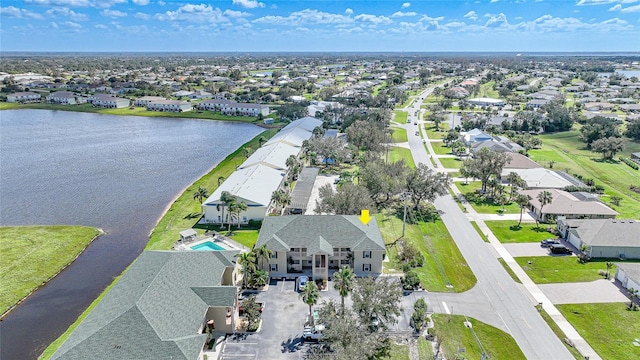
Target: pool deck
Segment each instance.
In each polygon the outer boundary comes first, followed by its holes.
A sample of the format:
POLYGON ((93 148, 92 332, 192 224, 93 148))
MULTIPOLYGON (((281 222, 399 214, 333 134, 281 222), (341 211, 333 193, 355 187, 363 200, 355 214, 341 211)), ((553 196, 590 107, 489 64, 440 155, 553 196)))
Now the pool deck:
POLYGON ((174 250, 181 251, 195 251, 191 248, 207 242, 211 242, 223 248, 223 250, 232 250, 249 251, 243 247, 239 247, 236 243, 224 236, 220 235, 216 235, 212 236, 208 235, 205 235, 190 241, 179 241, 174 244, 174 250))

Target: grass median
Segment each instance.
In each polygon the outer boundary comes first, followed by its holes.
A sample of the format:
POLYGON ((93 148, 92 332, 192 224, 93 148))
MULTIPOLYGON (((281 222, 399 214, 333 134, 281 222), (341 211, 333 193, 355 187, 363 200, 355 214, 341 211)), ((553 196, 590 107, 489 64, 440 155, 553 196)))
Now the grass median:
POLYGON ((51 279, 74 260, 90 243, 94 239, 100 235, 100 230, 91 227, 77 226, 12 226, 0 228, 0 279, 0 310, 3 314, 28 295, 51 279))
MULTIPOLYGON (((433 222, 420 222, 416 224, 406 224, 404 240, 414 245, 424 257, 425 261, 424 265, 414 269, 420 279, 423 288, 430 291, 447 292, 462 292, 474 287, 476 279, 442 221, 433 222), (450 283, 452 288, 446 286, 450 283)), ((402 235, 402 220, 390 213, 376 214, 376 218, 386 245, 390 261, 389 266, 401 272, 402 265, 398 258, 398 246, 396 241, 402 235)))
POLYGON ((555 234, 547 231, 546 225, 542 224, 538 226, 534 223, 522 223, 518 227, 518 221, 485 221, 485 223, 501 243, 516 243, 539 242, 542 240, 549 238, 556 238, 555 234))
MULTIPOLYGON (((593 259, 586 263, 582 264, 577 261, 577 257, 573 256, 541 256, 537 257, 516 257, 515 259, 522 268, 534 282, 538 284, 580 282, 587 282, 604 278, 599 273, 600 270, 607 271, 606 262, 618 262, 620 259, 593 259)), ((616 269, 615 265, 609 270, 611 275, 615 274, 616 269)), ((640 262, 627 260, 624 262, 640 262)))
POLYGON ((433 322, 434 320, 436 336, 442 336, 442 347, 444 351, 444 356, 448 359, 458 359, 461 353, 460 349, 464 349, 464 359, 481 359, 483 354, 482 347, 486 352, 488 358, 496 360, 501 359, 509 360, 522 359, 526 359, 523 353, 511 335, 497 328, 474 319, 460 315, 432 314, 433 322), (465 319, 471 323, 471 329, 465 326, 465 319))

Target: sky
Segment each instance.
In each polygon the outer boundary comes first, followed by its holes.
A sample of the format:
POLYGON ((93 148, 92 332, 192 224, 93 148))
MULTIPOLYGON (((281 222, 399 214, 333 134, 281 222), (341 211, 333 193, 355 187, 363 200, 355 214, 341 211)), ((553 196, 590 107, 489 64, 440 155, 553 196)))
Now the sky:
POLYGON ((167 0, 1 0, 0 5, 0 51, 159 52, 389 52, 499 52, 640 51, 640 0, 479 0, 475 1, 449 0, 392 1, 276 0, 173 1, 167 0))

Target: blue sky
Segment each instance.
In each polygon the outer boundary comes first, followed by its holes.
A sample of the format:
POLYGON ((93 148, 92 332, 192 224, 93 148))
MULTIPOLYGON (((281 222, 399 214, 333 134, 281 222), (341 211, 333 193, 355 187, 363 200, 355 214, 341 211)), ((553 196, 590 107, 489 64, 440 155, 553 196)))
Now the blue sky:
POLYGON ((640 51, 640 0, 553 0, 403 1, 261 0, 190 1, 150 0, 3 0, 0 4, 0 50, 5 51, 186 51, 192 52, 243 51, 495 51, 521 52, 542 51, 640 51))

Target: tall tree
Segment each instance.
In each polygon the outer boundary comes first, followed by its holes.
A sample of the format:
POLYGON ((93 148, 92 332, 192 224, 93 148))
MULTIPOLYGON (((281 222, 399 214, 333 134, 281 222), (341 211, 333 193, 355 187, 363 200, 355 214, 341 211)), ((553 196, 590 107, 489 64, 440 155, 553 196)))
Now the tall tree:
POLYGON ((625 135, 630 138, 636 141, 640 141, 640 119, 634 119, 632 120, 628 120, 626 127, 626 130, 625 135))
POLYGON ((519 194, 515 196, 515 202, 519 205, 520 209, 520 216, 518 224, 519 227, 521 225, 523 212, 524 208, 528 205, 529 201, 529 197, 523 194, 519 194))
POLYGON ((260 261, 260 267, 264 269, 264 260, 269 260, 271 256, 274 252, 267 248, 266 244, 265 244, 259 247, 254 247, 253 252, 254 256, 259 263, 260 261))
POLYGON ((587 144, 587 148, 591 148, 591 146, 596 140, 611 137, 620 137, 617 127, 620 121, 611 119, 601 116, 595 116, 587 121, 580 129, 580 139, 587 144))
POLYGON ((235 197, 229 192, 227 191, 223 191, 220 196, 220 200, 222 207, 222 215, 221 220, 222 218, 221 224, 224 225, 225 219, 225 207, 228 207, 231 203, 235 201, 235 197))
POLYGON ((415 169, 410 171, 407 177, 406 186, 408 192, 417 210, 419 210, 420 202, 424 200, 431 202, 435 200, 437 196, 443 196, 448 194, 448 188, 452 182, 451 178, 448 174, 436 172, 420 162, 415 169))
POLYGON ((243 287, 246 288, 248 280, 255 271, 256 269, 256 260, 252 252, 241 252, 234 256, 237 260, 237 262, 241 267, 240 271, 243 276, 243 287))
MULTIPOLYGON (((543 216, 543 209, 545 205, 550 204, 553 200, 552 194, 548 191, 541 191, 537 196, 537 200, 538 200, 540 204, 540 218, 544 217, 543 216)), ((539 217, 536 217, 536 226, 538 226, 538 219, 539 217)))
POLYGON ((492 176, 496 177, 499 176, 505 164, 511 158, 508 154, 501 152, 493 152, 486 148, 483 148, 474 154, 473 158, 464 160, 462 166, 466 174, 468 174, 472 177, 480 180, 482 184, 482 190, 486 193, 488 182, 492 176))
POLYGON ((208 191, 207 189, 200 186, 199 186, 197 190, 194 192, 193 196, 194 200, 197 199, 200 204, 204 201, 202 200, 206 198, 209 196, 208 191))
POLYGON ((359 317, 361 321, 369 325, 375 318, 379 319, 382 328, 386 328, 388 324, 395 324, 397 316, 401 314, 400 302, 402 295, 402 291, 399 283, 386 277, 380 277, 376 279, 369 277, 365 278, 357 278, 355 284, 351 297, 353 302, 353 309, 359 317))
POLYGON ((359 183, 366 187, 377 208, 387 205, 394 197, 402 192, 406 186, 406 177, 410 170, 403 159, 394 163, 386 163, 381 159, 373 157, 363 160, 360 170, 360 176, 359 183))
POLYGON ((312 306, 318 303, 320 295, 319 290, 317 286, 314 281, 308 281, 299 296, 303 302, 309 306, 309 317, 313 323, 313 319, 312 306))
POLYGON ((623 141, 621 137, 608 137, 606 138, 602 138, 595 141, 591 144, 591 150, 598 153, 601 153, 604 160, 612 160, 615 154, 623 150, 623 141))
MULTIPOLYGON (((244 201, 237 201, 237 199, 229 204, 229 211, 231 214, 235 214, 236 216, 237 227, 240 228, 240 223, 241 213, 247 210, 248 206, 247 205, 244 201)), ((231 219, 229 222, 229 226, 228 230, 230 233, 231 223, 231 219)))
POLYGON ((333 274, 334 289, 337 290, 341 298, 341 310, 343 314, 345 311, 344 299, 349 293, 353 288, 355 276, 351 268, 347 266, 343 266, 341 269, 333 274))

